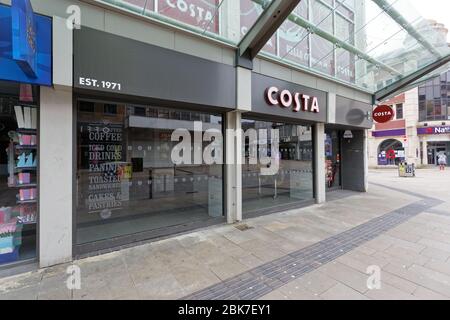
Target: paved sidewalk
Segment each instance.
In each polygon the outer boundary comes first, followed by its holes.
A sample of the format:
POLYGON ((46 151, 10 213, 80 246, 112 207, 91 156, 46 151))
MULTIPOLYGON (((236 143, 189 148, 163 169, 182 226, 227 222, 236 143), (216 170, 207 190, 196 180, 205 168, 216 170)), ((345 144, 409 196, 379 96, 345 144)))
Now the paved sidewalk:
POLYGON ((344 192, 330 194, 331 201, 325 204, 252 219, 242 222, 251 228, 242 232, 234 226, 222 225, 161 241, 147 244, 100 256, 75 261, 74 265, 81 267, 81 290, 67 290, 67 264, 0 280, 0 299, 384 299, 450 299, 450 170, 444 173, 434 170, 418 170, 418 175, 415 179, 398 178, 394 170, 377 170, 370 173, 370 190, 367 194, 344 192), (370 290, 367 285, 369 277, 368 267, 381 269, 381 290, 370 290))

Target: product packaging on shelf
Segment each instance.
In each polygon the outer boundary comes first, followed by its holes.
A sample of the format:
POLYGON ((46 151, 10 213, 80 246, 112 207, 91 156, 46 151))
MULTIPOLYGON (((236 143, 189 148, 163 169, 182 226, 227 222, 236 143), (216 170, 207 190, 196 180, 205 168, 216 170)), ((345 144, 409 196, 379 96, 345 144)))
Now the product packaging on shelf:
POLYGON ((23 111, 21 106, 15 106, 14 109, 15 109, 17 124, 18 122, 18 127, 21 129, 25 128, 25 123, 23 111))
POLYGON ((31 174, 29 173, 19 173, 18 176, 18 183, 19 185, 30 184, 31 182, 31 174))
POLYGON ((27 129, 31 129, 32 127, 32 115, 31 108, 29 107, 25 107, 23 108, 24 114, 25 128, 27 129))
POLYGON ((20 129, 36 129, 37 127, 37 112, 36 108, 18 106, 14 106, 15 110, 17 122, 20 129))
POLYGON ((33 135, 19 134, 19 142, 20 146, 36 146, 36 135, 33 135))
POLYGON ((0 254, 9 254, 13 252, 15 247, 14 238, 13 234, 5 237, 0 236, 0 254))
POLYGON ((36 188, 33 188, 29 189, 21 189, 19 192, 19 199, 20 201, 24 201, 35 200, 37 195, 37 191, 36 188))
POLYGON ((5 222, 7 223, 0 224, 0 237, 4 237, 14 233, 17 231, 17 219, 15 218, 13 218, 9 220, 11 221, 5 222))
POLYGON ((8 222, 11 218, 11 215, 12 211, 10 207, 3 207, 1 208, 0 209, 0 224, 4 224, 8 222))
POLYGON ((36 167, 37 163, 36 159, 33 155, 32 153, 31 153, 27 155, 26 153, 22 153, 18 158, 17 167, 20 168, 31 168, 36 167))
POLYGON ((25 205, 22 204, 17 207, 13 210, 16 215, 17 215, 19 222, 25 224, 36 223, 37 219, 37 208, 35 204, 31 204, 25 205))

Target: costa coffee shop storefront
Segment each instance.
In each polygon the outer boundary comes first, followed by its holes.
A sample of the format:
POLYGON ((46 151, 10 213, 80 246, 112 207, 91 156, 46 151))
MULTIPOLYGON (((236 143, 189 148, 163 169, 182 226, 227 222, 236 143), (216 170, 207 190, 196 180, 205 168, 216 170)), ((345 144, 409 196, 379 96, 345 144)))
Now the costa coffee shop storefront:
POLYGON ((336 133, 335 144, 327 149, 338 161, 339 188, 365 191, 364 162, 364 129, 372 126, 366 117, 372 106, 343 98, 318 90, 251 72, 251 109, 243 110, 236 106, 237 88, 237 75, 235 67, 206 60, 84 27, 74 31, 74 105, 76 117, 76 167, 74 201, 76 208, 73 215, 75 256, 146 239, 155 238, 218 223, 239 221, 256 215, 281 211, 312 204, 325 197, 326 179, 325 129, 336 133), (191 141, 199 136, 203 143, 188 145, 191 162, 175 163, 172 153, 181 140, 172 141, 172 133, 177 129, 184 129, 183 141, 191 141), (215 162, 207 163, 202 155, 215 144, 222 147, 212 152, 215 162), (228 131, 235 132, 242 129, 244 136, 242 140, 228 137, 228 131), (228 163, 231 153, 242 156, 242 164, 228 163), (352 137, 343 140, 344 130, 352 130, 352 137), (213 129, 219 136, 212 138, 206 133, 213 129), (96 50, 92 50, 91 43, 97 43, 96 50))
MULTIPOLYGON (((273 137, 268 138, 270 152, 277 154, 271 158, 279 159, 279 170, 270 175, 260 175, 261 164, 255 165, 245 161, 242 170, 242 212, 244 218, 260 213, 277 212, 312 204, 324 198, 326 189, 345 189, 359 191, 366 191, 365 167, 365 142, 366 130, 372 126, 369 116, 372 110, 371 105, 331 94, 326 92, 253 72, 252 77, 252 109, 242 114, 242 128, 244 132, 249 129, 279 129, 278 145, 273 148, 273 137)), ((251 136, 246 135, 244 142, 246 160, 251 153, 251 136)))
POLYGON ((244 141, 245 155, 246 160, 242 168, 242 212, 244 218, 265 212, 274 212, 314 204, 314 159, 313 126, 318 123, 325 123, 327 114, 327 96, 325 92, 304 87, 259 74, 253 72, 252 79, 252 109, 242 115, 242 128, 245 132, 250 129, 258 130, 259 138, 266 132, 268 136, 268 148, 273 159, 279 160, 276 170, 264 175, 261 170, 262 164, 250 164, 248 158, 251 153, 251 135, 246 136, 244 141), (274 129, 278 129, 278 137, 274 137, 274 129))

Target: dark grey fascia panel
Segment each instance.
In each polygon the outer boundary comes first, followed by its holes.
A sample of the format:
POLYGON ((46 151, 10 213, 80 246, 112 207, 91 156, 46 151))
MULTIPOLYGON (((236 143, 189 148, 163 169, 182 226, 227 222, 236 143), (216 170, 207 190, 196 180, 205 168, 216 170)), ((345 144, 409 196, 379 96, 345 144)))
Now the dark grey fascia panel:
POLYGON ((373 106, 370 104, 338 96, 337 95, 336 100, 336 124, 348 126, 356 128, 360 128, 369 129, 373 127, 372 114, 373 106))
POLYGON ((159 47, 123 37, 89 28, 84 27, 74 31, 74 87, 86 91, 100 92, 168 101, 221 108, 236 109, 236 71, 234 67, 159 47), (103 87, 102 81, 106 81, 120 84, 121 90, 103 87), (96 86, 83 84, 80 78, 97 80, 96 86))
POLYGON ((282 119, 290 119, 294 121, 299 120, 305 121, 309 123, 325 123, 327 119, 328 98, 326 92, 278 79, 253 72, 252 75, 252 109, 250 113, 274 117, 282 119), (266 89, 274 86, 281 90, 288 90, 293 93, 298 92, 298 93, 317 97, 320 105, 320 113, 315 113, 302 111, 298 112, 294 112, 292 108, 283 108, 279 106, 272 106, 268 104, 265 98, 266 89))

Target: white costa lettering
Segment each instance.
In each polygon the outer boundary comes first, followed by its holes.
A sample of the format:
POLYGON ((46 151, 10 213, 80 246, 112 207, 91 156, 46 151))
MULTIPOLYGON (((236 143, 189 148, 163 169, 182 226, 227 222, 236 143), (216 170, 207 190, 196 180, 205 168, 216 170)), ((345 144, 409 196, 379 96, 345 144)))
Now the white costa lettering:
POLYGON ((319 113, 320 111, 319 102, 318 104, 318 99, 317 97, 313 97, 312 106, 311 104, 311 109, 310 111, 315 113, 319 113))
POLYGON ((295 112, 299 112, 301 107, 300 97, 300 93, 295 93, 294 99, 295 101, 295 103, 293 111, 295 112))
POLYGON ((280 102, 283 107, 287 108, 291 106, 292 104, 293 98, 291 94, 288 90, 283 90, 280 95, 280 102))
POLYGON ((180 11, 181 13, 189 15, 190 17, 198 19, 200 21, 212 21, 214 18, 214 13, 209 10, 198 5, 194 4, 190 4, 185 0, 166 0, 167 6, 173 9, 180 11))
POLYGON ((305 111, 309 111, 308 108, 309 102, 311 97, 307 95, 303 95, 302 97, 303 101, 303 110, 305 111))
POLYGON ((375 116, 380 117, 386 116, 390 116, 394 113, 390 112, 378 112, 374 113, 375 116))
POLYGON ((279 103, 277 99, 275 97, 274 99, 274 94, 278 93, 279 91, 279 89, 275 87, 271 87, 266 90, 266 95, 267 101, 268 101, 270 105, 278 105, 279 103))
POLYGON ((317 97, 304 94, 301 94, 297 92, 293 93, 289 90, 285 89, 281 91, 277 87, 273 86, 266 89, 265 96, 267 102, 270 106, 274 106, 279 105, 280 107, 287 108, 292 107, 293 112, 298 112, 301 110, 307 112, 320 113, 320 106, 319 101, 317 97))

